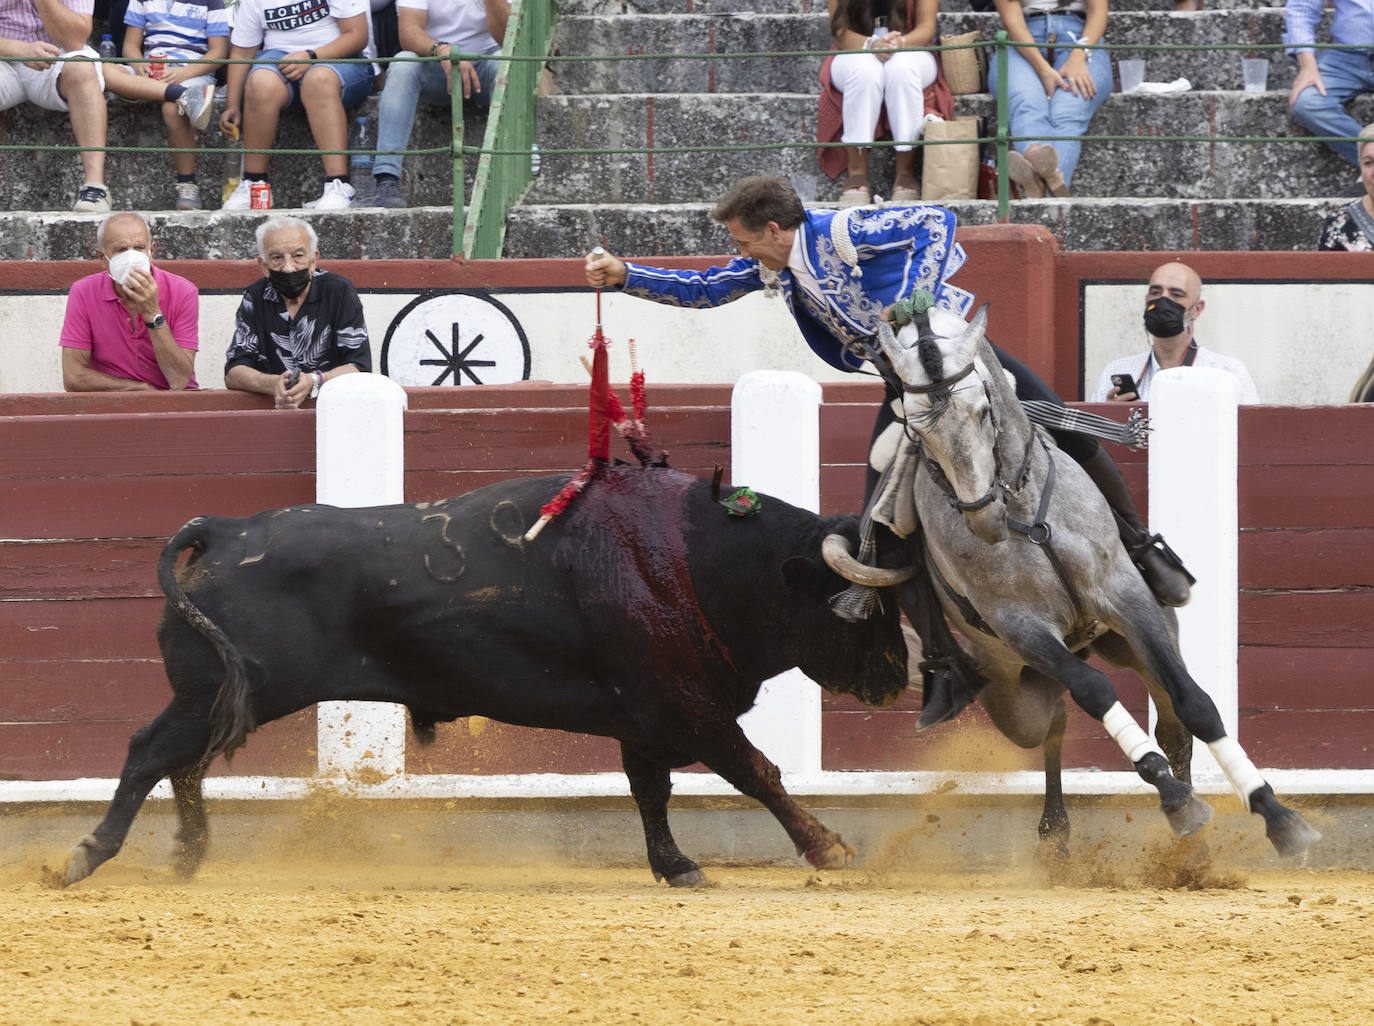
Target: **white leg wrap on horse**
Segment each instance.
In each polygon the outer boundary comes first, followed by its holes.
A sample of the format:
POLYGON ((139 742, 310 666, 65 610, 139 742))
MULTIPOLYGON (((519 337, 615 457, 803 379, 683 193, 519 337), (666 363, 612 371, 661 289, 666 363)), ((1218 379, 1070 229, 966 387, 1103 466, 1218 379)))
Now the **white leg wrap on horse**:
POLYGON ((1263 777, 1235 739, 1229 736, 1225 736, 1208 744, 1208 748, 1224 772, 1232 786, 1238 793, 1247 812, 1250 811, 1249 795, 1266 783, 1263 777))
POLYGON ((1133 765, 1149 752, 1164 753, 1136 722, 1119 701, 1113 704, 1102 718, 1102 723, 1133 765))

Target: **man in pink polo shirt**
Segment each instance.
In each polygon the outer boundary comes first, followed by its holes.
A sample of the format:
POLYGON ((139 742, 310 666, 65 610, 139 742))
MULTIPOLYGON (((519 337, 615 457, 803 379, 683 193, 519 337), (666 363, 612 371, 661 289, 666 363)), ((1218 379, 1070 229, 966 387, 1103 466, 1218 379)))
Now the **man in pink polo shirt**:
POLYGON ((63 383, 67 391, 177 390, 197 387, 193 366, 198 345, 198 290, 190 281, 152 266, 150 231, 145 219, 137 213, 121 212, 105 217, 97 231, 97 244, 104 270, 75 282, 71 289, 61 335, 63 383))

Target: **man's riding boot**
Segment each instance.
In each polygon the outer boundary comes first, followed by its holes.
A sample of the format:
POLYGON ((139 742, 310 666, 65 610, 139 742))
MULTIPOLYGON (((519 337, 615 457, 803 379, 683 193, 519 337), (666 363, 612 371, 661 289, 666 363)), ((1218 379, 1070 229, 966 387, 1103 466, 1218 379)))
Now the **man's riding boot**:
POLYGON ((1106 499, 1116 519, 1121 539, 1128 553, 1157 600, 1163 605, 1178 607, 1187 603, 1195 579, 1159 534, 1151 535, 1142 522, 1120 469, 1105 449, 1100 444, 1093 456, 1081 464, 1106 499))
POLYGON ((922 661, 919 666, 923 676, 921 713, 917 725, 917 730, 922 731, 956 717, 977 698, 977 693, 964 686, 963 681, 951 671, 949 658, 922 661))
MULTIPOLYGON (((984 682, 968 659, 963 656, 945 620, 932 584, 922 565, 922 572, 899 588, 898 601, 920 643, 922 660, 917 667, 922 673, 922 711, 916 729, 924 730, 955 717, 975 699, 984 682)), ((913 547, 920 552, 919 544, 913 547)))

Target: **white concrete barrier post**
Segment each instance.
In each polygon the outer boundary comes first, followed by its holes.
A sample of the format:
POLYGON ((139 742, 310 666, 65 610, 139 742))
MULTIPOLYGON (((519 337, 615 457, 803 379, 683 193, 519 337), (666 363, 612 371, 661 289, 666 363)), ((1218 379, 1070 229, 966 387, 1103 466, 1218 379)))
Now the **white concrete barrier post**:
MULTIPOLYGON (((819 411, 823 392, 817 382, 798 372, 755 371, 739 377, 732 394, 732 488, 745 485, 814 512, 819 510, 819 411)), ((817 775, 821 769, 821 690, 798 670, 794 669, 764 682, 755 707, 738 720, 750 740, 777 765, 785 779, 817 775)), ((759 515, 768 517, 766 504, 759 515)))
MULTIPOLYGON (((404 497, 404 414, 408 401, 402 386, 381 374, 344 374, 327 382, 320 393, 316 412, 317 462, 317 502, 342 507, 358 507, 401 502, 404 497)), ((405 708, 396 704, 372 702, 324 702, 317 707, 318 768, 321 775, 356 778, 362 773, 369 777, 391 778, 403 775, 405 767, 405 708)))
MULTIPOLYGON (((1181 654, 1191 674, 1217 705, 1228 734, 1238 739, 1238 384, 1232 376, 1218 369, 1176 368, 1159 372, 1151 388, 1149 414, 1153 430, 1149 445, 1149 528, 1162 534, 1197 579, 1189 604, 1178 610, 1181 654)), ((1204 744, 1195 743, 1192 768, 1195 779, 1221 776, 1221 770, 1204 744)))

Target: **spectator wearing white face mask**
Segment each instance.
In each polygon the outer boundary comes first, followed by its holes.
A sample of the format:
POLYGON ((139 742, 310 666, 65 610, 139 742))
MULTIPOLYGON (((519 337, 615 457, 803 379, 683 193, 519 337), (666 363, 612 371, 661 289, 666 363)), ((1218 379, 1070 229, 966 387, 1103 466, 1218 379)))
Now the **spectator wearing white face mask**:
POLYGON ((97 246, 104 269, 72 284, 60 338, 64 389, 71 392, 197 389, 193 364, 198 346, 198 289, 186 279, 151 265, 152 246, 148 224, 138 213, 122 212, 108 215, 97 229, 97 246))

